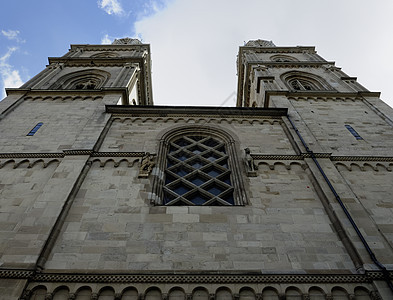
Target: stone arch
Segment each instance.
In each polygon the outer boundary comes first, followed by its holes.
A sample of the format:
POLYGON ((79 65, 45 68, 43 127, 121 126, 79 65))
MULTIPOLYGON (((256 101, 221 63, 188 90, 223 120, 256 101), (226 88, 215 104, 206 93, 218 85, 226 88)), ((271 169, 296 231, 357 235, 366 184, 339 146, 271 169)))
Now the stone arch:
POLYGON ((184 300, 186 299, 186 295, 185 290, 179 287, 174 287, 172 288, 171 288, 168 294, 168 300, 184 300))
POLYGON ((287 288, 285 292, 285 296, 287 300, 302 300, 302 293, 297 287, 291 286, 287 288))
POLYGON ((294 62, 299 61, 298 59, 288 55, 284 55, 280 54, 278 55, 274 55, 270 57, 271 62, 272 61, 279 62, 294 62))
POLYGON ((252 288, 248 287, 242 287, 239 292, 239 299, 242 300, 256 300, 256 296, 255 292, 252 288))
POLYGON ((99 292, 98 299, 99 300, 114 300, 115 294, 115 292, 113 288, 109 286, 108 286, 101 288, 99 292))
POLYGON ((334 90, 324 79, 314 74, 304 72, 296 71, 290 71, 281 75, 281 79, 287 86, 290 90, 297 91, 306 91, 327 90, 334 90))
POLYGON ((326 295, 322 288, 315 286, 311 287, 310 286, 309 293, 310 300, 322 300, 326 299, 326 295))
POLYGON ((209 293, 207 289, 203 287, 198 287, 194 289, 192 293, 192 300, 209 300, 209 293))
POLYGON ((279 300, 279 295, 278 290, 272 287, 265 287, 262 292, 262 299, 265 300, 279 300))
POLYGON ((355 299, 358 300, 371 300, 370 293, 370 292, 367 288, 360 286, 356 287, 355 287, 354 291, 355 299))
POLYGON ((160 289, 156 287, 151 287, 147 289, 145 293, 145 300, 161 300, 162 298, 162 294, 160 289))
POLYGON ((106 52, 102 52, 91 55, 90 57, 95 58, 115 58, 119 57, 119 54, 118 54, 114 52, 104 51, 106 52))
POLYGON ((69 298, 69 288, 66 286, 61 286, 57 288, 56 288, 54 292, 53 291, 53 296, 52 300, 68 300, 69 298))
POLYGON ((226 287, 220 287, 216 290, 215 299, 216 300, 232 300, 233 298, 233 297, 232 293, 230 289, 226 287))
POLYGON ((126 287, 122 292, 121 300, 138 300, 138 292, 136 288, 132 287, 126 287))
POLYGON ((63 76, 54 83, 50 88, 53 89, 98 89, 102 87, 107 81, 110 77, 110 73, 102 70, 96 69, 88 69, 67 74, 63 76))
POLYGON ((347 291, 344 288, 336 286, 332 288, 331 293, 334 300, 349 300, 349 296, 347 291))
POLYGON ((45 300, 46 298, 47 292, 47 288, 45 286, 41 285, 40 285, 38 286, 37 286, 33 289, 30 297, 29 300, 45 300))
POLYGON ((90 300, 91 298, 92 293, 92 289, 88 286, 82 286, 76 291, 76 295, 75 300, 90 300))

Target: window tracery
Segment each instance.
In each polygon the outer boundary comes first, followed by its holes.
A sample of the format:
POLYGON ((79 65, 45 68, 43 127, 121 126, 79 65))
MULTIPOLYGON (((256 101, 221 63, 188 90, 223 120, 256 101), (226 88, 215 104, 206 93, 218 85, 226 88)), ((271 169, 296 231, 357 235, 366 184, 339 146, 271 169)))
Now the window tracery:
POLYGON ((115 58, 120 56, 116 53, 112 52, 101 52, 99 53, 94 54, 90 57, 99 58, 115 58))
POLYGON ((154 179, 151 200, 154 205, 213 205, 217 206, 224 205, 243 205, 247 203, 240 173, 240 164, 237 160, 236 152, 234 148, 234 140, 222 131, 208 127, 192 126, 173 130, 166 134, 160 143, 160 148, 157 157, 157 168, 153 171, 154 179))
POLYGON ((108 72, 101 70, 92 69, 70 73, 65 75, 56 81, 51 87, 51 89, 98 89, 102 87, 107 81, 110 77, 110 74, 108 72))
POLYGON ((286 83, 289 88, 294 91, 313 91, 334 90, 327 82, 318 76, 308 73, 295 71, 291 71, 286 73, 281 76, 282 80, 286 83))
POLYGON ((170 142, 169 151, 167 155, 167 167, 165 171, 164 200, 165 205, 234 205, 233 192, 233 188, 230 177, 231 172, 228 163, 228 157, 225 145, 223 142, 211 136, 197 135, 187 135, 170 142))
POLYGON ((275 56, 271 56, 270 59, 275 62, 294 62, 299 61, 295 58, 290 56, 284 55, 273 55, 275 56))

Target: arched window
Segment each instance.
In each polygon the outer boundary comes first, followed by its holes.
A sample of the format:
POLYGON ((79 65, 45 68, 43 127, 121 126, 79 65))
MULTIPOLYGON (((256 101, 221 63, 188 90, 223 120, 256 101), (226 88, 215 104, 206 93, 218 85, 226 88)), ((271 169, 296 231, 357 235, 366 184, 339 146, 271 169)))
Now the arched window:
POLYGON ((161 141, 159 150, 157 167, 153 173, 155 175, 153 184, 152 203, 160 205, 246 205, 246 199, 239 168, 240 164, 237 160, 235 142, 227 133, 222 130, 205 126, 189 126, 187 127, 177 128, 165 134, 161 141))
POLYGON ((109 78, 111 76, 108 72, 100 70, 90 69, 91 70, 86 70, 72 73, 65 75, 56 81, 51 87, 51 89, 98 89, 102 87, 109 78))
POLYGON ((97 53, 91 56, 91 57, 96 58, 115 58, 120 56, 116 53, 112 52, 99 52, 101 53, 97 53))
POLYGON ((290 90, 297 91, 315 91, 330 90, 334 90, 327 82, 318 76, 308 73, 293 71, 285 73, 281 76, 282 80, 286 83, 290 90))
POLYGON ((275 55, 270 57, 271 60, 277 62, 292 62, 299 61, 295 58, 290 56, 284 55, 275 55))

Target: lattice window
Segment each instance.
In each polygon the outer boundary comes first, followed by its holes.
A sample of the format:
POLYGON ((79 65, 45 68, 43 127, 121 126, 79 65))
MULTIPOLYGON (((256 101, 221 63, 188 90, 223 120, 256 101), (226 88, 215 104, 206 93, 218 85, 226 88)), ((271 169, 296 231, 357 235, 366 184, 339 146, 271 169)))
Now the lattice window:
POLYGON ((223 130, 216 127, 191 125, 192 126, 177 127, 165 133, 161 136, 156 167, 152 170, 153 178, 152 191, 149 198, 152 204, 159 205, 180 205, 193 206, 197 205, 210 206, 220 206, 243 205, 248 203, 242 178, 242 165, 238 158, 239 149, 238 142, 231 136, 223 130))
POLYGON ((231 182, 231 172, 229 168, 227 151, 223 142, 210 136, 189 135, 181 137, 170 143, 170 147, 167 156, 167 168, 165 172, 164 199, 164 204, 169 205, 234 205, 233 192, 233 188, 231 182))

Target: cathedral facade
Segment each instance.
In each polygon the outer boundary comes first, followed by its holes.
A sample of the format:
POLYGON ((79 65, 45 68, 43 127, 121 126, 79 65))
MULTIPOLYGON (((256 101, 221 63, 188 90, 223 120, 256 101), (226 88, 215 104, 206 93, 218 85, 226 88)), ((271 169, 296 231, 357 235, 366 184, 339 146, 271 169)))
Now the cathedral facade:
POLYGON ((380 93, 369 91, 335 65, 319 56, 313 47, 279 47, 269 41, 253 40, 239 48, 237 107, 198 107, 154 106, 152 89, 150 46, 131 38, 116 40, 112 45, 73 45, 63 57, 51 57, 45 69, 19 88, 7 89, 7 96, 0 105, 0 299, 40 300, 91 299, 175 300, 370 299, 393 299, 393 110, 379 99, 380 93))

